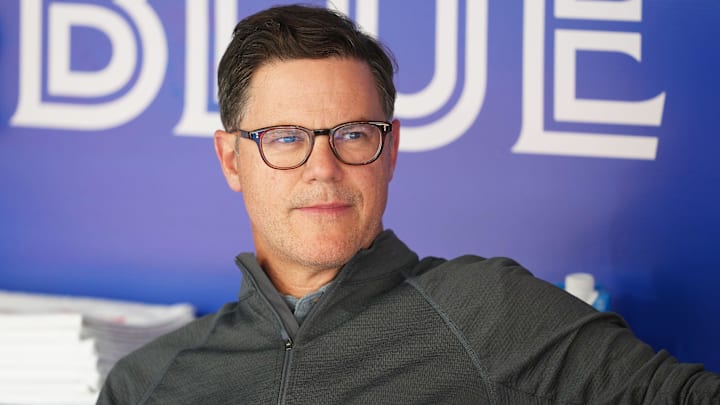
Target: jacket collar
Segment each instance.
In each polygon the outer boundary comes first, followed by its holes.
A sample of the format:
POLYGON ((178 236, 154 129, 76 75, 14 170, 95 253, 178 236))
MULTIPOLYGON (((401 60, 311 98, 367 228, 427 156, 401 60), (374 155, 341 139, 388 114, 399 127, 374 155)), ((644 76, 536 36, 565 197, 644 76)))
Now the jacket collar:
MULTIPOLYGON (((378 235, 371 246, 358 252, 341 268, 332 285, 303 323, 306 337, 310 338, 338 325, 361 311, 377 297, 392 289, 404 281, 406 272, 418 264, 418 257, 390 230, 385 230, 378 235), (323 322, 312 321, 318 318, 323 322)), ((294 339, 299 329, 297 322, 283 299, 259 264, 254 254, 244 253, 236 257, 236 263, 243 272, 243 279, 239 295, 240 300, 251 294, 257 286, 258 293, 267 299, 289 334, 294 339)))
MULTIPOLYGON (((380 233, 369 248, 359 251, 342 267, 335 279, 338 283, 347 284, 354 284, 388 277, 399 270, 411 267, 418 263, 418 256, 412 251, 396 236, 392 230, 388 229, 380 233)), ((243 277, 250 276, 257 282, 259 288, 265 292, 276 289, 272 283, 258 263, 256 257, 253 253, 242 253, 236 257, 236 264, 243 273, 243 277)), ((244 296, 252 286, 248 283, 242 282, 239 296, 244 296)))

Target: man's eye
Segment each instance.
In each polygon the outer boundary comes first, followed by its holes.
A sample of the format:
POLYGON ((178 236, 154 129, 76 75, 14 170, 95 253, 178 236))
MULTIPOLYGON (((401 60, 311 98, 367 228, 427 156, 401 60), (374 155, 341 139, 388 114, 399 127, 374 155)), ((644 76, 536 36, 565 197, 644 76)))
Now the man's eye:
POLYGON ((293 143, 299 141, 298 137, 294 135, 289 135, 280 137, 274 139, 274 142, 279 143, 288 144, 293 143))
POLYGON ((269 133, 265 135, 264 139, 264 143, 268 144, 279 145, 290 145, 304 142, 303 139, 299 134, 295 133, 290 133, 286 132, 284 133, 269 133))
POLYGON ((344 141, 348 141, 359 140, 364 138, 368 136, 364 132, 358 131, 353 131, 351 132, 347 132, 340 134, 340 140, 344 141))

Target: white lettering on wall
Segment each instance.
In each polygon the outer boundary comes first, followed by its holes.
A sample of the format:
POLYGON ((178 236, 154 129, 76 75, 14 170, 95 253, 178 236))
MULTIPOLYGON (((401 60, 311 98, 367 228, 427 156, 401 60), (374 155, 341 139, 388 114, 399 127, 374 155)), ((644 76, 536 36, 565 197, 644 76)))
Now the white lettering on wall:
MULTIPOLYGON (((523 77, 523 122, 520 136, 512 149, 514 153, 523 153, 655 160, 658 142, 657 137, 646 136, 546 131, 544 123, 544 87, 545 1, 524 0, 523 77)), ((557 121, 634 125, 660 126, 665 98, 664 92, 650 100, 637 102, 577 99, 576 94, 576 55, 578 50, 621 52, 629 55, 640 61, 640 46, 641 38, 639 34, 568 30, 555 30, 555 66, 554 77, 555 85, 554 116, 557 121)), ((556 2, 556 17, 583 18, 629 21, 641 21, 641 0, 629 0, 618 2, 565 0, 556 2)))
POLYGON ((233 1, 214 1, 215 13, 213 17, 215 26, 214 37, 215 47, 212 54, 210 54, 209 0, 186 1, 186 21, 185 84, 184 105, 182 117, 174 129, 175 135, 192 136, 212 136, 213 130, 222 127, 218 111, 209 110, 208 105, 209 99, 217 100, 217 83, 211 91, 209 87, 210 78, 216 77, 216 70, 220 60, 231 38, 231 34, 237 19, 237 3, 233 1), (214 70, 209 70, 208 61, 212 57, 214 70))
MULTIPOLYGON (((81 130, 102 130, 127 123, 143 112, 155 98, 165 78, 168 54, 166 37, 161 22, 152 7, 143 0, 114 0, 117 9, 82 2, 23 0, 21 4, 18 106, 9 123, 15 126, 81 130), (103 35, 109 40, 111 51, 109 62, 102 68, 92 71, 72 70, 73 32, 74 27, 90 27, 95 35, 103 35)), ((488 0, 465 0, 465 16, 460 13, 460 0, 435 1, 434 72, 425 87, 413 93, 398 92, 395 115, 400 119, 418 119, 438 115, 434 121, 416 126, 404 125, 400 148, 404 151, 425 151, 440 148, 464 136, 476 120, 484 103, 487 77, 488 0), (452 98, 460 70, 464 71, 463 87, 454 105, 452 98), (465 32, 456 32, 460 18, 465 18, 465 32), (461 35, 465 36, 464 49, 459 49, 461 35)), ((545 130, 545 16, 547 0, 524 0, 522 129, 512 151, 518 153, 637 159, 655 159, 658 143, 658 137, 545 130)), ((557 28, 553 30, 554 52, 552 61, 553 119, 559 123, 602 124, 656 127, 661 125, 666 95, 663 91, 648 100, 631 101, 581 98, 577 96, 578 52, 620 53, 642 62, 642 36, 638 33, 557 28)), ((174 128, 176 135, 211 136, 213 130, 221 126, 219 114, 211 105, 217 102, 216 68, 229 41, 238 17, 238 1, 186 0, 184 104, 181 118, 174 128)), ((554 0, 554 18, 636 22, 642 21, 642 0, 554 0)), ((327 5, 347 14, 354 3, 357 23, 371 35, 379 35, 380 0, 332 0, 327 5)))
MULTIPOLYGON (((425 125, 413 127, 403 126, 400 147, 400 151, 425 151, 439 148, 456 140, 465 134, 475 121, 483 104, 486 92, 488 5, 487 0, 467 0, 465 20, 465 77, 464 86, 458 101, 449 111, 436 120, 425 125)), ((396 117, 400 119, 423 117, 435 112, 447 104, 457 81, 457 46, 459 33, 456 28, 459 17, 458 0, 440 2, 436 0, 435 65, 435 71, 430 83, 423 89, 416 93, 398 93, 396 104, 396 117)), ((356 20, 361 27, 369 33, 377 36, 378 28, 378 0, 356 0, 356 20)), ((338 10, 347 13, 348 9, 340 9, 337 2, 332 2, 338 10)), ((346 1, 343 7, 349 7, 346 1)))
POLYGON ((597 0, 592 1, 582 0, 555 0, 555 18, 580 19, 610 21, 619 21, 640 22, 642 19, 642 0, 623 0, 619 1, 597 0))
MULTIPOLYGON (((20 41, 20 75, 18 107, 11 119, 11 125, 80 130, 100 130, 115 127, 130 121, 142 113, 154 99, 163 82, 167 63, 167 50, 165 34, 160 21, 152 8, 145 1, 129 0, 115 0, 115 4, 126 12, 137 26, 142 46, 142 60, 137 80, 133 87, 121 96, 110 101, 87 104, 43 100, 42 78, 43 4, 42 0, 25 0, 21 2, 20 41)), ((136 65, 136 40, 126 20, 108 8, 89 4, 57 2, 49 4, 47 27, 49 38, 47 63, 48 67, 48 94, 58 96, 92 97, 107 96, 128 84, 136 65), (70 31, 73 26, 89 26, 102 32, 110 39, 113 55, 108 65, 101 70, 92 72, 74 72, 70 71, 71 40, 70 31)))
POLYGON ((136 53, 137 51, 132 31, 126 22, 115 13, 106 8, 86 5, 54 3, 50 5, 48 28, 48 94, 56 96, 95 97, 107 96, 121 89, 131 78, 137 62, 136 53), (100 70, 88 72, 71 70, 71 30, 72 26, 82 26, 91 27, 103 32, 108 36, 113 50, 110 61, 106 67, 100 70))
POLYGON ((576 94, 576 55, 579 50, 592 51, 618 52, 629 55, 639 62, 641 58, 641 37, 639 33, 568 30, 558 29, 555 33, 555 74, 554 78, 555 88, 554 118, 559 121, 613 124, 660 126, 664 106, 665 94, 660 94, 650 100, 638 101, 614 101, 577 99, 576 94))
POLYGON ((415 93, 399 93, 396 105, 396 113, 399 117, 408 118, 420 118, 435 113, 448 103, 457 81, 458 49, 458 37, 460 33, 456 30, 459 18, 458 1, 444 1, 441 8, 439 0, 436 4, 435 54, 434 63, 435 67, 432 78, 425 88, 415 93))

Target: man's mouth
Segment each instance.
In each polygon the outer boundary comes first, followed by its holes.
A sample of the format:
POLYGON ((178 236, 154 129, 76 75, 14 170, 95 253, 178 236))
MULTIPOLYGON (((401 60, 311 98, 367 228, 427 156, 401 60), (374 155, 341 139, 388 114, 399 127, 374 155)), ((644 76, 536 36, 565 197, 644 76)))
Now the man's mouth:
POLYGON ((297 208, 301 211, 306 213, 325 214, 336 214, 341 213, 347 210, 352 206, 350 203, 339 201, 335 201, 331 202, 313 203, 297 208))

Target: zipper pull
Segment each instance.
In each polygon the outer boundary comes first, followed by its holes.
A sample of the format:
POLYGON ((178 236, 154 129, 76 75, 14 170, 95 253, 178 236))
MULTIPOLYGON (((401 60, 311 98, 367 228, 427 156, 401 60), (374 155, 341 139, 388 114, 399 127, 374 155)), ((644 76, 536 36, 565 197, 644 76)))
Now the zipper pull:
POLYGON ((288 351, 292 349, 294 344, 292 338, 288 337, 285 343, 285 350, 288 351))

